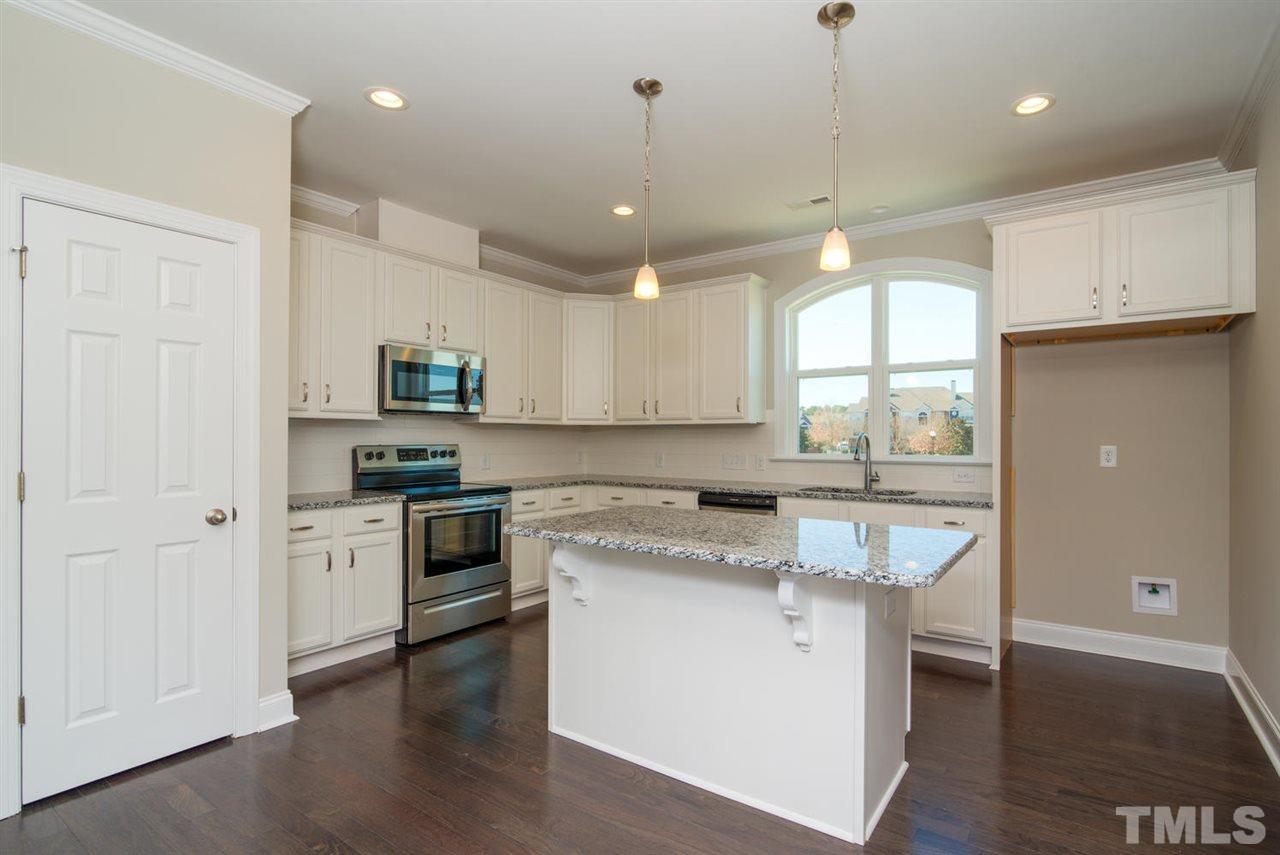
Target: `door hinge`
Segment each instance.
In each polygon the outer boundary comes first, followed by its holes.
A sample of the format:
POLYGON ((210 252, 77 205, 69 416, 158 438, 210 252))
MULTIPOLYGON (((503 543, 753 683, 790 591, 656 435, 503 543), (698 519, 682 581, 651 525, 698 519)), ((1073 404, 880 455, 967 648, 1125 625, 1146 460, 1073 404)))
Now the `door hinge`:
POLYGON ((17 250, 19 257, 19 274, 20 280, 25 280, 27 272, 27 267, 28 247, 25 245, 21 245, 17 250))
POLYGON ((234 522, 238 519, 238 512, 235 506, 233 505, 231 515, 231 521, 234 522))
POLYGON ((17 473, 17 497, 19 502, 21 503, 25 501, 25 472, 21 470, 17 473))
POLYGON ((26 721, 25 696, 18 696, 17 712, 18 724, 21 726, 25 725, 26 721))

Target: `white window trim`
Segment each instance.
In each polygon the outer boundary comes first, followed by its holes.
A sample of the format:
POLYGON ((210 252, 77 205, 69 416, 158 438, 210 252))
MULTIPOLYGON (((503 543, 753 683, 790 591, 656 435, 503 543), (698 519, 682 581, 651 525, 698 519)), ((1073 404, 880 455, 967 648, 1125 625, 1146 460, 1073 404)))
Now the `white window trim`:
POLYGON ((974 456, 889 456, 887 430, 871 430, 871 455, 877 463, 909 465, 988 465, 991 460, 991 428, 987 403, 991 392, 989 353, 986 344, 990 329, 991 271, 956 261, 922 257, 901 257, 858 263, 843 271, 824 274, 806 282, 775 304, 773 342, 775 409, 779 416, 775 433, 775 460, 819 462, 851 462, 851 454, 802 454, 797 452, 798 430, 791 417, 798 409, 795 343, 797 313, 811 303, 864 279, 872 286, 873 355, 871 365, 803 372, 807 377, 823 373, 841 375, 865 371, 869 377, 872 414, 887 414, 888 402, 887 378, 890 371, 920 371, 974 366, 974 456), (888 365, 887 360, 887 318, 884 283, 888 278, 914 275, 937 280, 948 280, 977 292, 975 360, 888 365))

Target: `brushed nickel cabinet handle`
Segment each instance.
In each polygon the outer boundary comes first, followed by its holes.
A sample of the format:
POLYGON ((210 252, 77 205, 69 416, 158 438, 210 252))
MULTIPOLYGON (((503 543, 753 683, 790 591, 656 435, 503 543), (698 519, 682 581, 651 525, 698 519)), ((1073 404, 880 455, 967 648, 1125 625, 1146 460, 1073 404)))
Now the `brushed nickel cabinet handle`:
POLYGON ((447 324, 442 324, 442 343, 447 341, 447 324))
POLYGON ((385 521, 385 517, 380 517, 374 518, 365 519, 363 523, 370 524, 380 523, 385 521))
POLYGON ((1128 306, 1128 297, 1127 284, 1122 284, 1122 306, 1128 306))
POLYGON ((519 397, 519 405, 518 412, 523 414, 524 410, 524 401, 523 397, 519 397))
POLYGON ((1096 310, 1098 307, 1098 291, 1096 287, 1092 288, 1091 303, 1091 308, 1096 310))
POLYGON ((609 405, 606 400, 603 404, 603 412, 607 417, 609 410, 609 405))
POLYGON ((330 384, 326 383, 324 386, 324 396, 325 403, 329 403, 331 400, 331 391, 330 384))
POLYGON ((431 337, 431 325, 430 321, 425 322, 426 335, 426 339, 429 341, 431 337))
POLYGON ((355 561, 354 549, 349 547, 349 568, 353 568, 355 561))
POLYGON ((332 566, 332 555, 330 550, 326 550, 326 572, 331 572, 332 566))
POLYGON ((561 501, 566 502, 570 502, 574 500, 574 496, 563 496, 565 497, 561 497, 561 501))
POLYGON ((966 523, 962 521, 954 521, 948 520, 944 521, 944 525, 949 526, 957 526, 962 527, 966 525, 966 523))
POLYGON ((661 504, 666 505, 673 505, 677 503, 673 500, 661 500, 661 504))
POLYGON ((643 401, 642 402, 642 414, 648 415, 647 414, 647 400, 643 401))
POLYGON ((312 523, 307 525, 298 526, 294 527, 290 527, 289 531, 298 532, 311 530, 315 527, 312 523))
POLYGON ((536 398, 531 397, 530 400, 531 405, 530 414, 536 414, 536 398))
POLYGON ((307 403, 309 398, 309 387, 308 383, 304 381, 302 384, 302 403, 307 403))
POLYGON ((617 501, 621 501, 625 498, 621 496, 610 496, 611 500, 617 501))
POLYGON ((659 415, 660 413, 659 399, 655 399, 655 415, 659 415))
POLYGON ((531 506, 536 504, 536 500, 528 500, 520 502, 524 506, 531 506))
POLYGON ((736 400, 736 410, 738 413, 742 413, 741 404, 741 400, 742 402, 741 396, 738 396, 736 400))

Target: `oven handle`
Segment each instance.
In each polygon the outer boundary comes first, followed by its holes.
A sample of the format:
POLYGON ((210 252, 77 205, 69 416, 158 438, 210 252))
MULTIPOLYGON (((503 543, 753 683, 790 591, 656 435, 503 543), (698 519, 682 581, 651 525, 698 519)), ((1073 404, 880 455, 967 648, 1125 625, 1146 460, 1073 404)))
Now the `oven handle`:
POLYGON ((461 409, 465 412, 470 410, 471 405, 474 394, 474 387, 470 364, 469 360, 463 360, 459 369, 459 373, 461 400, 461 409))
POLYGON ((466 513, 508 508, 510 504, 509 500, 495 502, 489 498, 481 501, 470 500, 463 500, 432 505, 421 508, 411 508, 411 517, 424 517, 461 512, 466 513))

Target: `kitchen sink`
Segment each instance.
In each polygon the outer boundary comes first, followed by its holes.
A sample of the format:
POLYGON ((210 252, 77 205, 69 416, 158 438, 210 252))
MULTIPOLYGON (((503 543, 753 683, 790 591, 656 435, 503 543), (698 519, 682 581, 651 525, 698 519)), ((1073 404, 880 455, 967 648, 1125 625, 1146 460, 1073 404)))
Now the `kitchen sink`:
POLYGON ((917 491, 897 489, 874 489, 868 490, 861 488, 812 486, 798 489, 800 493, 823 493, 845 495, 853 497, 862 496, 873 496, 898 497, 914 495, 917 491))

